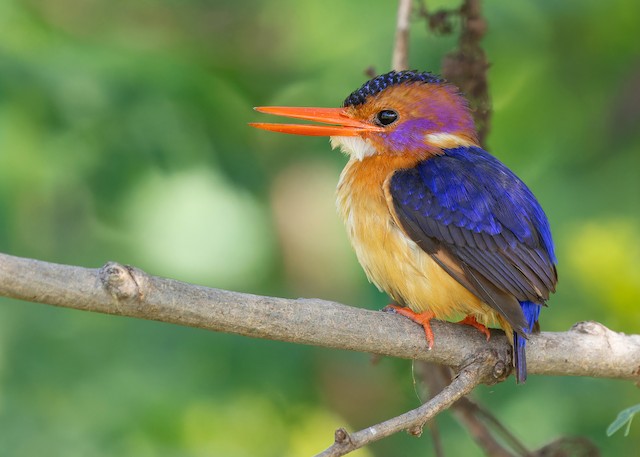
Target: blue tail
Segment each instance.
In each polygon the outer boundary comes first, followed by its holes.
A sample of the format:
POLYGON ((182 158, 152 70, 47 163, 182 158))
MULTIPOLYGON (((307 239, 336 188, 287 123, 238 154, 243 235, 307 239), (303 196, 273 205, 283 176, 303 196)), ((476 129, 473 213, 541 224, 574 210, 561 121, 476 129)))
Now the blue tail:
MULTIPOLYGON (((527 378, 527 369, 525 349, 526 343, 525 337, 513 331, 514 355, 514 359, 516 382, 520 384, 525 382, 527 378)), ((531 334, 536 326, 539 316, 541 308, 541 305, 528 301, 520 302, 527 324, 525 331, 526 334, 531 334)))

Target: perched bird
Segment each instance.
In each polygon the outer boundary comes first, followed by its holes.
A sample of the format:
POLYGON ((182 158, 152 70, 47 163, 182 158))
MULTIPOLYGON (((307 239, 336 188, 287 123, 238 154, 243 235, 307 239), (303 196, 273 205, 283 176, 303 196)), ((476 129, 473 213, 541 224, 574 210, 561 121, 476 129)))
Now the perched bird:
POLYGON ((456 87, 429 72, 393 71, 371 79, 347 97, 341 108, 258 107, 259 112, 321 122, 330 125, 252 123, 254 127, 277 132, 316 136, 330 136, 331 145, 341 149, 351 157, 339 178, 337 204, 358 259, 370 281, 393 298, 398 305, 393 309, 423 325, 430 349, 435 344, 430 322, 431 318, 448 319, 466 315, 461 322, 475 326, 489 336, 486 326, 498 324, 513 338, 515 375, 518 383, 526 381, 525 345, 528 334, 539 330, 538 319, 542 307, 557 284, 556 260, 547 216, 528 187, 502 163, 479 146, 473 121, 467 102, 456 87))

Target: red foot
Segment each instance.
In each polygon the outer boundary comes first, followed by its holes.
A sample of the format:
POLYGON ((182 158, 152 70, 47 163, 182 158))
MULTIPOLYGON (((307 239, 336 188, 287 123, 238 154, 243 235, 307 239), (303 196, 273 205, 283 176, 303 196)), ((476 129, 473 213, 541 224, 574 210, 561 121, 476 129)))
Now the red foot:
POLYGON ((487 336, 486 337, 487 341, 489 341, 491 335, 489 329, 484 325, 478 322, 475 317, 471 315, 468 315, 462 320, 456 323, 460 324, 469 325, 474 327, 487 336))
POLYGON ((431 350, 434 344, 434 335, 431 327, 430 322, 435 316, 434 312, 428 311, 420 313, 416 313, 407 307, 402 307, 394 304, 390 304, 383 309, 383 311, 391 311, 404 316, 419 324, 423 327, 428 345, 429 350, 431 350))

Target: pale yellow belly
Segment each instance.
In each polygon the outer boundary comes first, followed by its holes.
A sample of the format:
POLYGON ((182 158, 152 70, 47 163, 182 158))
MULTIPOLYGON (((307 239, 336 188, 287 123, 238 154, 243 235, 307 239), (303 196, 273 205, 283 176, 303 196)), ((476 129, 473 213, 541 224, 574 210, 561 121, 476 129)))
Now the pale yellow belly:
POLYGON ((350 240, 359 261, 364 269, 369 280, 392 297, 398 304, 412 308, 415 312, 432 311, 439 319, 452 319, 464 315, 472 315, 486 325, 493 325, 496 321, 497 315, 492 309, 464 287, 437 264, 435 260, 414 242, 396 225, 390 212, 381 186, 378 192, 372 192, 377 189, 360 189, 352 176, 348 166, 343 173, 337 194, 337 200, 339 211, 345 223, 350 240))

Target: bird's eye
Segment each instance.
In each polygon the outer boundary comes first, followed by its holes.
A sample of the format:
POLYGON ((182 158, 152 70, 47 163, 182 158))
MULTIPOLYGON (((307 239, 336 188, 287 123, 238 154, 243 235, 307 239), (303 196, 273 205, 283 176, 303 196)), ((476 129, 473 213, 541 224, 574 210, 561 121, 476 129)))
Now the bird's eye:
POLYGON ((383 110, 378 112, 375 118, 376 122, 380 125, 385 126, 389 125, 396 121, 398 117, 398 112, 391 110, 383 110))

